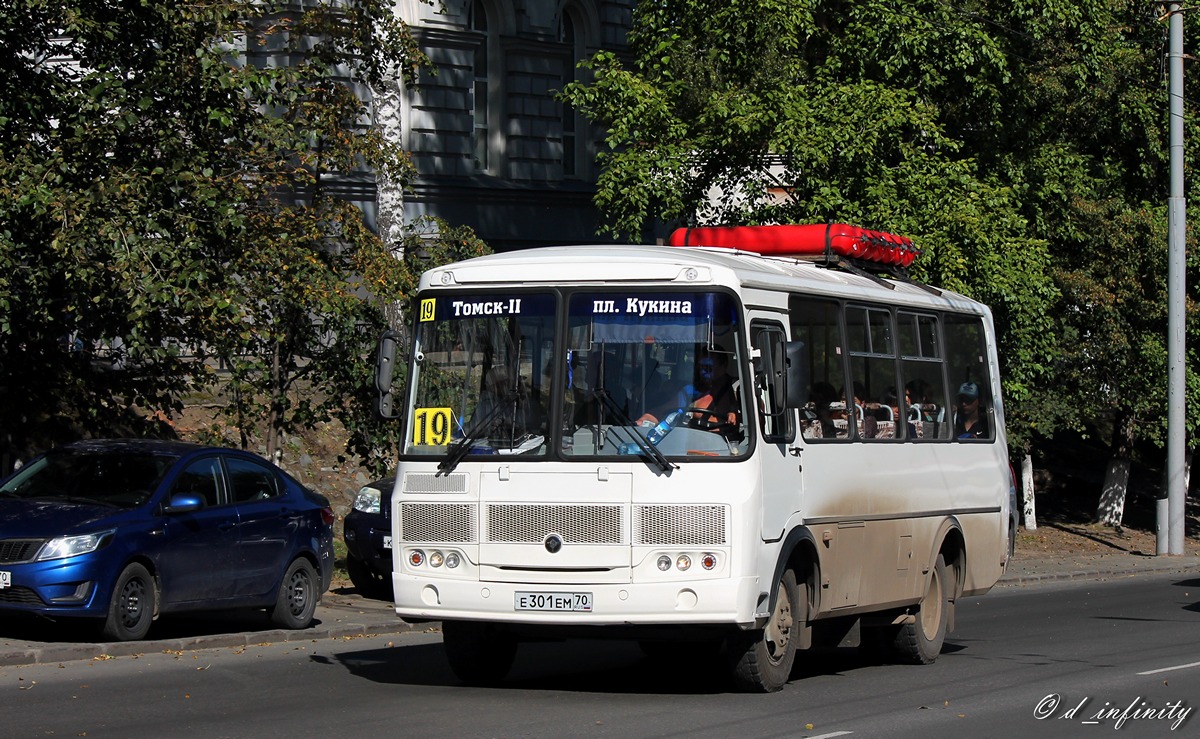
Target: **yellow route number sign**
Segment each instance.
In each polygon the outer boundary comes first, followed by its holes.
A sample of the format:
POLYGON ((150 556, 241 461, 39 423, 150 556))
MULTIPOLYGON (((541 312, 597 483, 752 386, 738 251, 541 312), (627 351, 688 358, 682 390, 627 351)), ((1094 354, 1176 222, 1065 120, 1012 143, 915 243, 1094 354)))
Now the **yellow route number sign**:
POLYGON ((452 425, 452 408, 419 408, 414 411, 413 444, 418 446, 425 445, 443 446, 449 443, 452 425))

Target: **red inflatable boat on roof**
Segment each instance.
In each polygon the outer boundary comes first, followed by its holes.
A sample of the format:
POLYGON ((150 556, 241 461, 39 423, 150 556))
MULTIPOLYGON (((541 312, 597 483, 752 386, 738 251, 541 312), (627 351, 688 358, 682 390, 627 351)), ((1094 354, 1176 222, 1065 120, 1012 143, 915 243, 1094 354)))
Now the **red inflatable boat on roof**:
POLYGON ((914 261, 919 252, 906 237, 851 225, 835 224, 822 224, 679 228, 670 235, 669 244, 673 246, 704 246, 740 249, 770 256, 805 257, 833 256, 906 268, 914 261))

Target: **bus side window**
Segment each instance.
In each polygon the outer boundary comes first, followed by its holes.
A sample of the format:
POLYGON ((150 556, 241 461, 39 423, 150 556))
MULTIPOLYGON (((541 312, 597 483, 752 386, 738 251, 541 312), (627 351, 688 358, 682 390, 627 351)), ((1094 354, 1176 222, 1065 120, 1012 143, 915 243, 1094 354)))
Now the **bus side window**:
POLYGON ((808 349, 808 375, 812 381, 808 392, 809 402, 801 411, 801 433, 806 440, 834 441, 850 439, 851 413, 847 410, 846 381, 840 304, 832 300, 821 300, 792 296, 789 301, 790 325, 793 340, 804 341, 808 349))
POLYGON ((897 315, 902 377, 904 381, 904 404, 901 410, 910 439, 924 441, 950 438, 950 424, 944 419, 947 401, 946 366, 937 316, 900 311, 897 315))
POLYGON ((896 344, 891 311, 885 308, 851 305, 845 310, 849 353, 854 422, 858 437, 866 440, 905 438, 905 424, 901 418, 898 428, 895 411, 885 411, 898 406, 896 344))
POLYGON ((962 441, 977 440, 994 440, 996 425, 994 415, 993 390, 989 381, 990 375, 986 359, 987 355, 986 340, 982 318, 978 316, 947 314, 945 320, 946 343, 948 350, 947 364, 950 389, 956 393, 953 404, 948 407, 953 411, 946 414, 947 437, 962 441))
POLYGON ((754 322, 751 327, 753 347, 759 351, 759 357, 755 360, 754 377, 756 401, 762 422, 763 440, 769 443, 789 442, 794 439, 793 412, 786 407, 784 392, 786 354, 784 345, 786 336, 781 325, 754 322))

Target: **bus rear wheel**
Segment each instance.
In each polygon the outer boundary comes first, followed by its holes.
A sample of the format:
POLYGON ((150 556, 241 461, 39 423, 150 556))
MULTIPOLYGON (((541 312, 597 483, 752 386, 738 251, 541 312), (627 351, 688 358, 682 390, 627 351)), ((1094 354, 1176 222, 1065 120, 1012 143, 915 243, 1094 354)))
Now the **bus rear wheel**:
POLYGON ((926 592, 919 606, 912 623, 903 624, 896 633, 893 646, 896 656, 902 661, 914 664, 929 664, 935 661, 943 647, 954 588, 949 578, 943 556, 939 554, 929 580, 926 592))
POLYGON ((452 671, 465 684, 475 686, 487 686, 499 684, 508 673, 515 659, 517 643, 514 637, 501 631, 494 624, 479 622, 447 621, 442 624, 444 650, 452 671))
POLYGON ((776 692, 787 683, 794 663, 802 629, 806 623, 808 597, 805 583, 798 583, 793 570, 787 570, 778 582, 775 597, 775 604, 767 624, 760 630, 733 636, 729 641, 731 654, 734 659, 733 677, 736 688, 747 692, 776 692))

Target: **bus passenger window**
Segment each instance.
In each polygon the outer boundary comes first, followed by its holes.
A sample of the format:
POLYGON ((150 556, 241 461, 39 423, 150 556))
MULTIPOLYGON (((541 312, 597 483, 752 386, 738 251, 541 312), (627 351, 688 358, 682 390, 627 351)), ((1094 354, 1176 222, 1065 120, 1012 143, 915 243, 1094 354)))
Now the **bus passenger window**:
POLYGON ((951 384, 956 391, 952 417, 948 413, 946 426, 953 426, 948 431, 955 440, 963 441, 995 439, 994 406, 991 402, 992 392, 988 379, 990 375, 986 359, 987 355, 986 338, 982 317, 947 313, 944 318, 947 352, 947 369, 951 384))
POLYGON ((903 428, 898 433, 893 407, 897 405, 896 377, 897 373, 896 343, 891 312, 884 308, 855 305, 847 307, 845 312, 850 360, 850 373, 854 397, 854 425, 858 438, 869 440, 903 438, 903 428))
POLYGON ((808 349, 808 376, 811 380, 808 403, 801 411, 801 433, 806 440, 832 441, 849 439, 853 413, 848 410, 848 400, 844 389, 847 384, 844 365, 845 347, 842 334, 840 305, 835 301, 791 296, 789 308, 792 339, 805 342, 808 349))

